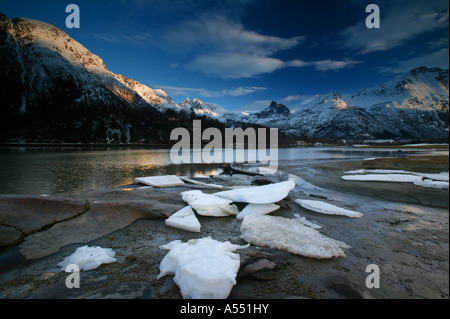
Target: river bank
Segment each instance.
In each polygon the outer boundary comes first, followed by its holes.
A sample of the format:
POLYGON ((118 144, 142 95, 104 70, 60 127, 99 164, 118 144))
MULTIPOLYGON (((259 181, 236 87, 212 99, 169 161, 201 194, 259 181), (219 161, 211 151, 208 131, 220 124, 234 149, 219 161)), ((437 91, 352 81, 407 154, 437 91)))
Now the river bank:
MULTIPOLYGON (((311 298, 316 299, 339 298, 449 298, 448 279, 449 268, 448 247, 448 189, 429 189, 411 184, 343 182, 339 177, 347 170, 375 168, 419 170, 417 163, 421 163, 420 171, 432 173, 442 170, 449 156, 441 158, 434 157, 405 159, 349 160, 303 164, 281 163, 280 174, 263 176, 275 183, 293 175, 297 176, 296 187, 282 203, 282 207, 270 215, 293 218, 296 213, 321 226, 320 233, 350 245, 345 257, 318 260, 264 247, 253 246, 239 251, 241 262, 236 284, 229 295, 230 299, 265 298, 311 298), (318 199, 362 212, 364 216, 356 219, 340 216, 323 215, 304 209, 294 199, 318 199), (366 267, 372 263, 380 267, 380 288, 367 288, 366 283, 366 267)), ((221 218, 198 216, 202 228, 201 233, 191 233, 166 226, 163 220, 185 205, 180 195, 183 190, 200 189, 208 194, 217 191, 196 185, 160 189, 154 188, 138 188, 143 185, 132 184, 113 189, 102 189, 66 198, 38 197, 2 195, 2 208, 5 202, 27 208, 21 213, 29 213, 32 207, 54 199, 53 205, 70 205, 66 218, 57 221, 49 219, 14 246, 0 251, 0 297, 5 299, 40 298, 142 298, 168 299, 181 298, 180 292, 170 275, 158 280, 159 266, 167 251, 160 249, 161 245, 177 239, 183 241, 210 236, 214 239, 240 245, 247 244, 240 237, 240 222, 234 216, 221 218), (117 261, 81 274, 81 288, 69 290, 65 284, 67 275, 56 264, 86 243, 115 250, 117 261)), ((198 179, 204 182, 226 185, 249 185, 257 178, 242 175, 220 176, 198 179)))

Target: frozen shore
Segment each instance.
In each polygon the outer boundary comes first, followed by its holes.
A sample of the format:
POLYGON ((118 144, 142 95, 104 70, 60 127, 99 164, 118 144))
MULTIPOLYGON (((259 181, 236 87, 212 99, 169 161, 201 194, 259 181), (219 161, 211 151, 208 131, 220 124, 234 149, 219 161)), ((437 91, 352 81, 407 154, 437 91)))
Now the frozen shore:
MULTIPOLYGON (((237 252, 240 256, 240 266, 236 283, 228 298, 449 298, 448 277, 449 270, 448 245, 448 189, 425 189, 412 184, 377 184, 363 185, 339 179, 345 171, 360 169, 398 169, 400 164, 391 159, 382 162, 356 160, 280 167, 284 171, 298 177, 297 185, 270 215, 293 219, 297 214, 321 226, 320 232, 328 237, 347 243, 346 256, 322 260, 301 256, 277 249, 252 245, 237 252), (325 215, 305 209, 295 202, 296 199, 317 200, 340 205, 364 214, 359 218, 325 215), (380 267, 380 288, 366 288, 366 267, 372 263, 380 267)), ((181 298, 181 293, 170 275, 157 279, 160 263, 167 252, 159 248, 174 240, 186 241, 209 236, 215 239, 242 246, 248 244, 241 237, 240 227, 242 222, 234 216, 220 217, 198 216, 202 232, 195 233, 167 226, 164 220, 187 205, 181 197, 180 192, 197 189, 210 194, 218 191, 195 184, 165 188, 142 188, 135 184, 113 189, 98 190, 69 198, 39 197, 8 195, 0 196, 2 240, 12 246, 0 250, 0 298, 181 298), (68 273, 61 272, 57 264, 80 247, 87 244, 110 248, 115 252, 116 261, 82 273, 80 289, 69 289, 64 285, 68 273), (16 212, 15 216, 4 217, 12 208, 16 212), (27 223, 22 219, 16 216, 27 216, 27 223)), ((261 177, 234 175, 197 179, 202 182, 218 185, 250 185, 261 177)), ((292 175, 278 174, 263 176, 267 181, 280 182, 292 175)), ((421 166, 423 173, 440 173, 426 168, 421 166)), ((439 171, 436 163, 431 163, 429 167, 439 171)), ((415 171, 403 163, 402 169, 415 171)), ((239 212, 245 207, 238 203, 239 212)))

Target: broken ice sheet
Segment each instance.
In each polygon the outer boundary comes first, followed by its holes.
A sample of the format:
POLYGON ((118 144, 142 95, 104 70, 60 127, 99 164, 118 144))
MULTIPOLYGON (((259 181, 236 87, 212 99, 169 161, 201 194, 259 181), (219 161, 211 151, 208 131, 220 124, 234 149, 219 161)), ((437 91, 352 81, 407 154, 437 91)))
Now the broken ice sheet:
POLYGON ((181 179, 174 175, 167 175, 163 176, 157 176, 141 177, 135 178, 135 182, 138 182, 149 186, 160 187, 169 187, 182 186, 185 184, 184 183, 181 179))
POLYGON ((268 214, 280 208, 278 205, 271 203, 268 204, 248 204, 236 217, 237 220, 243 220, 246 216, 254 214, 263 215, 268 214))
POLYGON ((201 225, 191 207, 192 206, 187 206, 175 213, 165 220, 166 225, 176 228, 188 231, 195 232, 200 232, 201 225))
POLYGON ((316 230, 294 220, 278 216, 260 215, 250 215, 243 219, 241 226, 241 238, 253 245, 270 247, 270 248, 282 250, 307 257, 321 259, 328 259, 334 257, 346 257, 344 249, 351 247, 346 244, 323 235, 316 230))
POLYGON ((234 202, 242 202, 254 204, 265 204, 274 203, 284 199, 295 186, 295 182, 291 181, 285 181, 283 182, 277 183, 260 186, 240 188, 235 189, 216 193, 214 195, 231 200, 234 202))
POLYGON ((174 281, 180 289, 180 291, 184 299, 223 299, 227 298, 232 288, 236 283, 236 276, 240 266, 240 256, 232 252, 249 247, 249 245, 242 246, 234 245, 229 242, 220 242, 208 237, 199 239, 193 239, 183 244, 180 240, 175 240, 159 248, 170 250, 160 264, 160 272, 157 279, 170 274, 174 275, 174 281))
POLYGON ((226 217, 232 215, 237 215, 239 211, 236 205, 232 204, 232 201, 227 199, 218 197, 213 194, 204 194, 203 192, 196 190, 181 192, 183 201, 187 203, 200 215, 205 216, 226 217))
POLYGON ((64 271, 68 265, 74 264, 78 266, 80 270, 90 270, 98 268, 102 264, 107 264, 116 261, 115 257, 115 252, 110 248, 103 248, 96 246, 91 247, 87 246, 80 247, 72 254, 64 259, 64 260, 56 265, 61 266, 64 271))
POLYGON ((413 172, 401 170, 394 170, 374 169, 358 169, 360 170, 348 171, 343 174, 349 175, 360 174, 380 174, 381 177, 384 174, 394 174, 413 175, 423 177, 427 179, 430 179, 438 181, 449 181, 449 172, 433 173, 425 173, 413 172))
POLYGON ((316 224, 305 219, 307 218, 303 217, 302 217, 298 214, 294 214, 294 218, 292 220, 296 221, 297 222, 301 223, 312 228, 317 229, 321 228, 322 226, 316 224))
POLYGON ((351 217, 356 218, 362 217, 363 215, 362 213, 346 209, 327 203, 321 201, 296 199, 295 202, 299 204, 304 208, 319 213, 330 215, 338 215, 351 217))
POLYGON ((417 182, 422 180, 422 177, 420 176, 408 174, 395 174, 390 173, 386 174, 378 174, 356 175, 345 175, 341 177, 343 180, 350 181, 385 182, 401 182, 408 183, 408 182, 412 183, 417 182))

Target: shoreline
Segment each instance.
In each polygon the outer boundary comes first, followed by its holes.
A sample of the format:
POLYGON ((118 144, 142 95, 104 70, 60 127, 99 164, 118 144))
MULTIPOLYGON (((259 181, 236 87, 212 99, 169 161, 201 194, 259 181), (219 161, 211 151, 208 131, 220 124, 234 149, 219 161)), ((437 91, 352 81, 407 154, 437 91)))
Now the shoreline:
MULTIPOLYGON (((297 186, 284 202, 286 206, 270 215, 292 218, 296 213, 322 226, 320 232, 334 239, 341 240, 352 247, 346 251, 347 256, 325 260, 312 259, 269 248, 253 246, 240 252, 241 265, 236 284, 230 295, 229 299, 268 298, 356 299, 361 298, 397 299, 422 298, 448 299, 448 206, 430 207, 398 200, 396 194, 380 196, 384 189, 375 187, 370 194, 355 194, 354 188, 342 184, 338 178, 346 168, 389 167, 396 163, 406 165, 400 157, 375 161, 356 160, 306 165, 299 167, 280 167, 288 173, 295 174, 313 186, 311 190, 297 186), (316 199, 321 196, 320 200, 340 203, 365 215, 357 219, 335 216, 326 216, 305 210, 293 201, 298 198, 316 199), (366 268, 368 264, 377 264, 381 271, 381 289, 365 288, 366 268)), ((168 227, 164 224, 165 217, 184 205, 179 194, 182 190, 199 188, 188 187, 160 189, 137 189, 136 185, 129 185, 113 189, 99 190, 72 198, 72 200, 87 201, 92 205, 88 211, 35 233, 33 241, 28 239, 17 246, 0 253, 0 260, 10 259, 10 266, 0 271, 0 298, 130 298, 181 299, 178 288, 169 275, 157 281, 159 263, 166 253, 158 247, 177 238, 183 241, 207 236, 241 245, 246 243, 240 238, 239 223, 234 217, 215 218, 199 217, 203 232, 195 234, 168 227), (113 248, 116 252, 117 261, 94 270, 82 273, 82 290, 68 290, 63 283, 66 277, 55 265, 76 248, 85 244, 113 248), (67 234, 70 229, 79 229, 72 237, 73 242, 60 242, 62 246, 46 256, 26 261, 21 257, 25 244, 45 250, 45 245, 62 234, 67 234), (111 220, 99 228, 94 223, 83 230, 75 227, 81 219, 88 217, 87 212, 94 212, 93 217, 108 215, 111 220), (98 238, 89 238, 93 228, 98 230, 98 238), (83 243, 76 243, 84 236, 83 243), (153 207, 148 207, 149 199, 153 207)), ((242 184, 252 182, 248 177, 235 176, 228 180, 224 177, 208 178, 207 182, 242 184)), ((402 192, 407 194, 419 186, 401 185, 402 192)), ((448 196, 448 190, 436 190, 439 197, 448 196)), ((428 191, 418 190, 428 197, 428 191)), ((436 169, 436 163, 428 163, 436 169)), ((204 192, 216 192, 202 188, 204 192)))

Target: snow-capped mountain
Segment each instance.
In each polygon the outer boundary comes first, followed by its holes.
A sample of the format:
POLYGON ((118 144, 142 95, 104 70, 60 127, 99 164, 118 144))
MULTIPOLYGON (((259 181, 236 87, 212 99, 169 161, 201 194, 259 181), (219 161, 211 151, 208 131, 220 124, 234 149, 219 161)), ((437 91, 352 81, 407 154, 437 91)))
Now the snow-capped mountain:
POLYGON ((273 102, 263 111, 247 115, 228 111, 220 105, 204 102, 198 99, 189 99, 177 104, 162 90, 152 88, 119 74, 115 74, 108 70, 102 59, 91 52, 60 29, 44 22, 22 18, 9 19, 0 12, 0 128, 0 142, 80 142, 149 143, 168 142, 171 130, 180 126, 190 128, 193 118, 205 118, 210 126, 224 127, 249 126, 277 127, 283 133, 295 139, 306 138, 327 140, 350 139, 356 140, 375 139, 448 139, 449 107, 448 70, 419 68, 374 88, 361 90, 354 94, 331 93, 320 96, 308 103, 298 106, 294 113, 287 106, 273 102))
POLYGON ((217 104, 211 103, 207 103, 202 101, 197 98, 191 100, 188 98, 179 104, 181 108, 186 109, 192 109, 196 115, 201 116, 205 116, 211 118, 215 118, 219 120, 219 121, 223 121, 223 115, 228 111, 221 106, 217 104))
POLYGON ((180 117, 193 112, 191 106, 177 104, 162 90, 153 89, 136 81, 112 72, 107 69, 102 59, 91 52, 60 29, 44 22, 23 18, 9 19, 0 12, 0 124, 2 128, 0 132, 0 141, 33 142, 124 142, 144 142, 151 143, 168 142, 171 130, 181 125, 189 125, 189 123, 179 123, 180 117))
POLYGON ((449 105, 448 70, 432 69, 421 67, 374 88, 362 90, 355 94, 342 95, 336 92, 319 96, 309 103, 302 105, 294 112, 290 113, 288 108, 283 105, 283 112, 274 117, 274 109, 280 108, 280 104, 272 102, 270 106, 261 112, 248 115, 240 115, 235 119, 248 123, 253 123, 269 127, 276 127, 289 136, 296 138, 324 139, 328 140, 345 139, 363 140, 370 139, 448 139, 449 117, 449 105))

